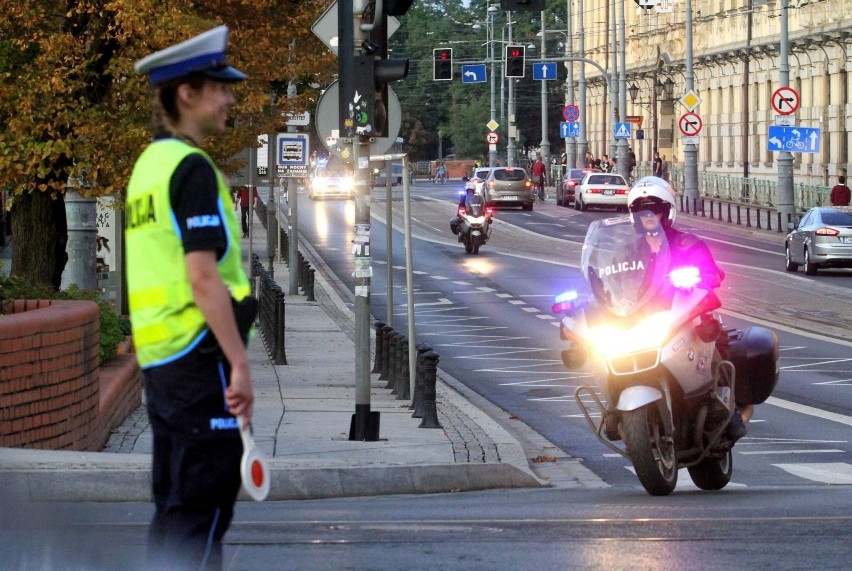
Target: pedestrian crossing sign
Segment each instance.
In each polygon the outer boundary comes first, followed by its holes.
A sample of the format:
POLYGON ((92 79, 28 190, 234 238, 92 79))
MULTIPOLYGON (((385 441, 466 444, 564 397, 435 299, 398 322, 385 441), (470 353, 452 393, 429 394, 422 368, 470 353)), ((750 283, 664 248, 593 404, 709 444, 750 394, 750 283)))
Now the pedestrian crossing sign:
POLYGON ((631 124, 628 122, 620 123, 616 122, 614 129, 614 139, 631 139, 631 124))

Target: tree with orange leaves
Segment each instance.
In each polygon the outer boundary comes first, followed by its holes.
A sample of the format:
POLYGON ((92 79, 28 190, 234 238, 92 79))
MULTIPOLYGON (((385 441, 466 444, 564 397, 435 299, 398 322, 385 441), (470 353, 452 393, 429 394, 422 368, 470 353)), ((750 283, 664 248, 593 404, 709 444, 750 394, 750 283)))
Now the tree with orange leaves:
POLYGON ((225 22, 231 30, 229 60, 251 77, 234 90, 240 103, 233 110, 236 127, 208 150, 223 169, 238 169, 232 158, 241 148, 255 144, 257 134, 280 129, 282 113, 302 112, 307 104, 305 96, 285 97, 287 83, 330 83, 333 58, 309 29, 325 6, 325 2, 282 2, 278 0, 207 0, 162 2, 158 0, 0 0, 0 191, 10 191, 13 242, 12 273, 27 282, 58 288, 66 261, 67 224, 65 219, 64 192, 69 183, 85 196, 115 196, 120 202, 135 159, 150 139, 147 78, 132 71, 135 60, 225 22))

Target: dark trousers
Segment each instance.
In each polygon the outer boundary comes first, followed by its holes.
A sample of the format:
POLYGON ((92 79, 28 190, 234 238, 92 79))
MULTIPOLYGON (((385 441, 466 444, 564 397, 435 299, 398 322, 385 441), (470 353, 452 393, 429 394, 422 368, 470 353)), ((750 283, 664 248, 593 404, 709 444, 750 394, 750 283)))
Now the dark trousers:
POLYGON ((249 231, 248 227, 249 221, 249 206, 240 206, 241 214, 242 231, 245 236, 249 231))
POLYGON ((242 453, 242 444, 232 416, 226 410, 224 394, 229 372, 228 366, 217 359, 193 351, 175 362, 145 370, 144 376, 149 416, 154 434, 153 447, 152 486, 156 511, 149 530, 148 546, 150 563, 154 569, 222 569, 222 539, 229 526, 240 485, 239 465, 242 453))

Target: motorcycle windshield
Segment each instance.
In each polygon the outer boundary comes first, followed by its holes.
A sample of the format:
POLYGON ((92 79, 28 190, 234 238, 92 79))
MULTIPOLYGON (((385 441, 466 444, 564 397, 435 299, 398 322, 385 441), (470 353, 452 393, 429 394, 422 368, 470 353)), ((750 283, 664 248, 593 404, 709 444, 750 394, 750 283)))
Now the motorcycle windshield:
POLYGON ((620 317, 629 317, 641 311, 652 300, 671 289, 668 277, 670 254, 665 234, 660 226, 654 231, 648 231, 637 214, 637 221, 635 225, 628 216, 594 221, 589 227, 583 247, 581 262, 583 274, 598 304, 620 317))
POLYGON ((484 215, 484 204, 481 195, 473 195, 468 197, 466 207, 468 214, 473 217, 478 217, 484 215))

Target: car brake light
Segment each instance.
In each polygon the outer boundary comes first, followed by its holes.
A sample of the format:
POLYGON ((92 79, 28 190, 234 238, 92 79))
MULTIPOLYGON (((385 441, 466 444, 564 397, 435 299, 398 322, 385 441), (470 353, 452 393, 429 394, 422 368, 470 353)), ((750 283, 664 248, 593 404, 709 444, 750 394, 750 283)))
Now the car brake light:
POLYGON ((616 192, 616 194, 621 195, 623 195, 628 193, 628 191, 624 189, 617 189, 616 192))
POLYGON ((603 191, 600 189, 590 189, 586 191, 586 192, 590 194, 599 194, 603 191))
POLYGON ((525 180, 525 187, 531 187, 531 183, 528 179, 526 182, 525 180))
POLYGON ((494 210, 493 212, 493 208, 486 208, 485 212, 488 217, 493 216, 494 210))
POLYGON ((572 180, 569 180, 567 184, 569 186, 576 186, 577 184, 577 182, 572 180))
POLYGON ((832 228, 827 227, 823 227, 815 231, 815 235, 826 236, 836 236, 840 234, 839 230, 832 228))

